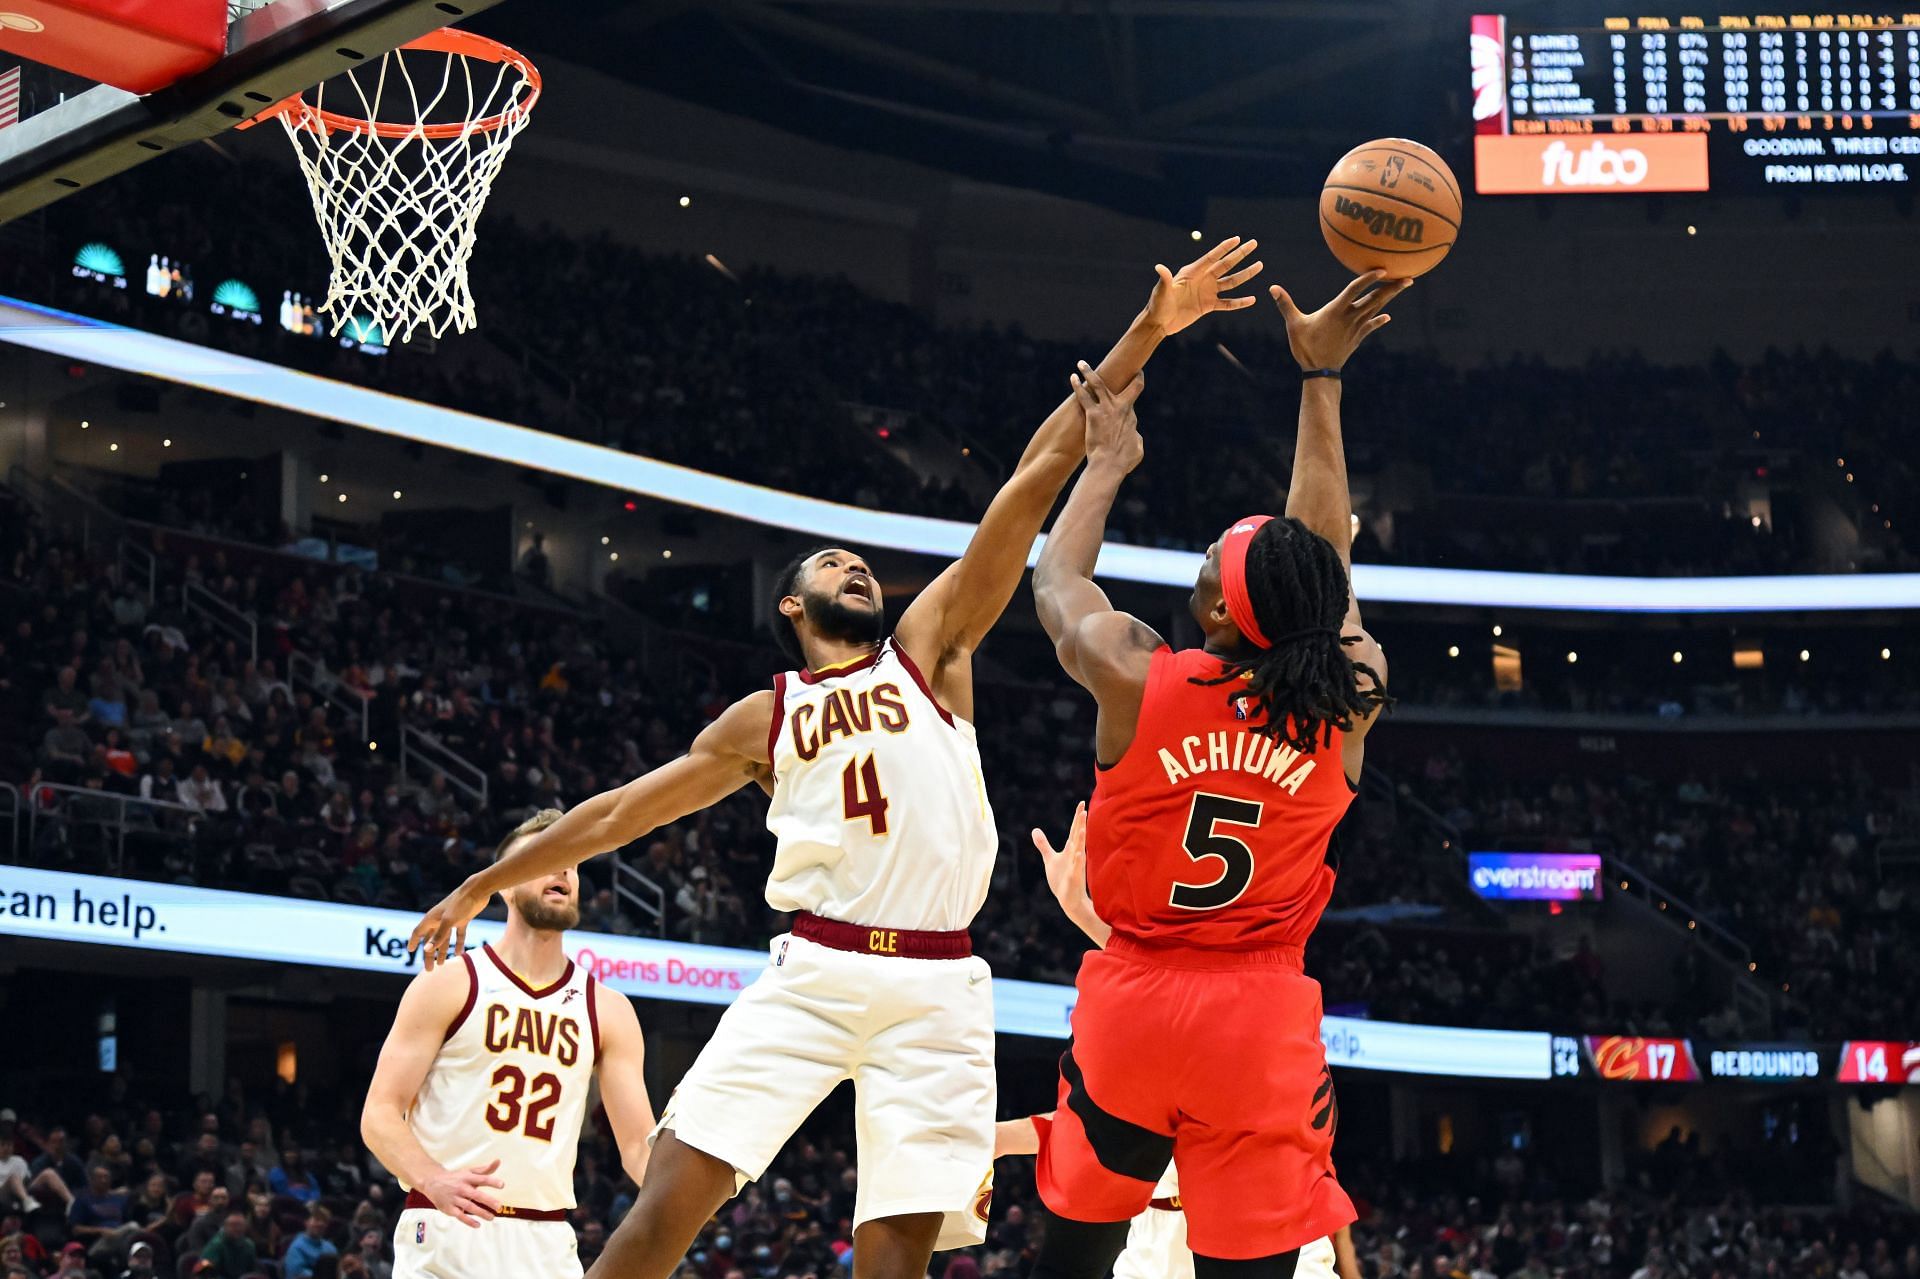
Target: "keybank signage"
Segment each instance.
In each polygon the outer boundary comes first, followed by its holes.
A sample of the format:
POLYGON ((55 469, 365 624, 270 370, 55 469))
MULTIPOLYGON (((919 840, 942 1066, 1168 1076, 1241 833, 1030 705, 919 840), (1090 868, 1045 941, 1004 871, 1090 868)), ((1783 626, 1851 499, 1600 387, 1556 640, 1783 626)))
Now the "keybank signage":
MULTIPOLYGON (((403 912, 0 865, 0 937, 15 937, 405 975, 418 966, 405 947, 416 917, 403 912)), ((1545 1034, 1443 1028, 1328 1017, 1321 1029, 1333 1065, 1384 1071, 1506 1079, 1549 1077, 1549 1037, 1545 1034)), ((579 931, 569 934, 570 955, 605 984, 634 998, 726 1005, 769 963, 768 953, 579 931)), ((996 978, 993 989, 997 1032, 1066 1039, 1075 995, 1073 987, 996 978)), ((469 947, 499 938, 505 925, 480 919, 468 929, 469 947)))

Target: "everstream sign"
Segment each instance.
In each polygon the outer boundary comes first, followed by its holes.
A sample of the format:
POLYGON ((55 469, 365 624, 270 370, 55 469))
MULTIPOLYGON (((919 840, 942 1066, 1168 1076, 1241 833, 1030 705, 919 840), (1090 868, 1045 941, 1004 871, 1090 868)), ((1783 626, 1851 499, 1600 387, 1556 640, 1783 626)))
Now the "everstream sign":
POLYGON ((1601 857, 1593 854, 1479 852, 1469 853, 1469 885, 1477 895, 1490 900, 1518 899, 1571 901, 1598 900, 1602 896, 1601 857))

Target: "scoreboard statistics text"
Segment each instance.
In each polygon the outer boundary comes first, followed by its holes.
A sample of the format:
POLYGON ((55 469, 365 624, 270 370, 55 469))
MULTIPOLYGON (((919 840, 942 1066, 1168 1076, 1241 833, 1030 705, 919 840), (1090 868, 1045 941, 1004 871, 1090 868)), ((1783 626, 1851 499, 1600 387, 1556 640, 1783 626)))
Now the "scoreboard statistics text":
POLYGON ((1474 15, 1470 37, 1477 190, 1483 194, 1622 193, 1723 190, 1896 189, 1920 179, 1920 13, 1788 13, 1597 16, 1588 24, 1549 27, 1500 15, 1474 15))

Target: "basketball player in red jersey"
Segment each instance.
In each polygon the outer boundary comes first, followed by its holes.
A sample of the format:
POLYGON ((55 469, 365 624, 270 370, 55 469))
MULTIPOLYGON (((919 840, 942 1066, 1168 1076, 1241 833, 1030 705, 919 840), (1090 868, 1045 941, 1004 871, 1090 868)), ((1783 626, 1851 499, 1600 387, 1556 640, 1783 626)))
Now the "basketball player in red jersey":
POLYGON ((1302 950, 1334 887, 1329 840, 1358 786, 1364 738, 1387 702, 1384 656, 1362 626, 1348 583, 1351 514, 1339 425, 1340 369, 1362 340, 1389 320, 1382 309, 1408 285, 1363 275, 1320 311, 1303 315, 1279 287, 1272 290, 1304 379, 1293 475, 1285 517, 1236 520, 1208 551, 1190 603, 1205 646, 1176 653, 1140 620, 1115 611, 1091 579, 1110 507, 1144 451, 1133 412, 1138 380, 1116 395, 1087 364, 1072 381, 1087 422, 1088 462, 1035 567, 1037 610, 1065 670, 1098 701, 1096 745, 1100 769, 1089 817, 1088 880, 1093 903, 1112 936, 1083 962, 1055 1120, 1039 1153, 1038 1183, 1049 1221, 1034 1279, 1093 1279, 1106 1274, 1171 1158, 1177 1166, 1197 1279, 1284 1279, 1294 1273, 1301 1247, 1352 1222, 1355 1211, 1331 1172, 1334 1096, 1320 1036, 1320 987, 1302 974, 1302 950))
MULTIPOLYGON (((1085 454, 1084 414, 1069 398, 1044 420, 958 559, 917 596, 889 636, 882 592, 863 558, 839 547, 800 557, 780 578, 775 632, 797 667, 725 710, 678 760, 586 801, 473 877, 426 916, 411 936, 431 967, 496 889, 571 868, 757 783, 771 794, 768 824, 777 841, 766 901, 795 917, 791 932, 774 940, 767 966, 731 1006, 664 1108, 637 1200, 593 1268, 594 1279, 668 1279, 712 1213, 764 1170, 809 1114, 843 1081, 853 1081, 859 1174, 853 1228, 856 1279, 925 1279, 932 1251, 981 1242, 990 1201, 995 1088, 990 970, 971 950, 967 929, 986 895, 999 845, 983 782, 973 715, 972 655, 1014 595, 1046 515, 1085 454)), ((1162 265, 1150 299, 1101 366, 1114 381, 1130 382, 1162 339, 1215 312, 1254 304, 1228 295, 1261 268, 1237 236, 1175 274, 1162 265)))

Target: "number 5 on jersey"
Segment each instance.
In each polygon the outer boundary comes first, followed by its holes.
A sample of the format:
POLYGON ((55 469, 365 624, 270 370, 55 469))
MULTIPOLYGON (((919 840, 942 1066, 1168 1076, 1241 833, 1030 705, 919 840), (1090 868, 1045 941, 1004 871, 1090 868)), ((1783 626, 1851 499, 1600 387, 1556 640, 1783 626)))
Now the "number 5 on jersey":
POLYGON ((844 817, 848 823, 865 818, 869 823, 871 835, 877 838, 888 832, 887 816, 889 801, 882 792, 874 756, 870 753, 856 761, 850 761, 843 772, 844 817))
POLYGON ((1253 852, 1243 840, 1220 831, 1221 825, 1258 828, 1262 817, 1262 803, 1206 793, 1194 794, 1183 849, 1194 863, 1216 859, 1221 865, 1220 873, 1212 880, 1195 883, 1176 881, 1170 893, 1170 904, 1181 909, 1200 911, 1222 908, 1238 899, 1250 884, 1256 867, 1253 852))

